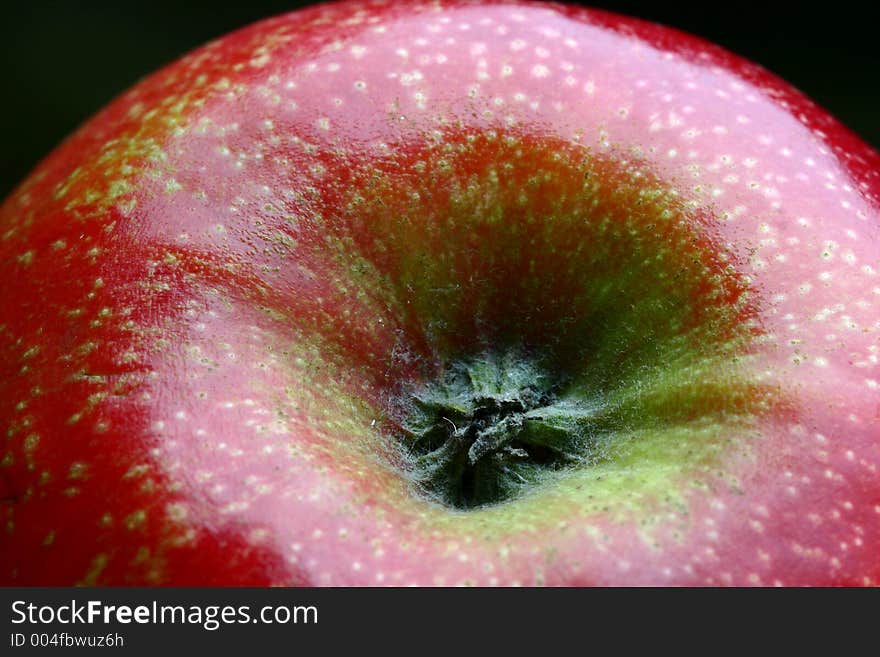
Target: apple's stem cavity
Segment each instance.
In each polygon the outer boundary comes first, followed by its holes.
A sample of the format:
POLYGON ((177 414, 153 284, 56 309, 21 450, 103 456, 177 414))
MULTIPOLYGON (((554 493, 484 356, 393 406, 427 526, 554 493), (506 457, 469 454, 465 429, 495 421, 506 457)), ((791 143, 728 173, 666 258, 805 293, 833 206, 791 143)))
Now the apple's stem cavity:
POLYGON ((560 394, 562 381, 555 380, 520 350, 512 350, 501 355, 486 353, 472 359, 453 363, 436 382, 412 394, 411 412, 404 428, 404 440, 413 477, 428 495, 453 508, 466 509, 500 503, 539 482, 547 473, 589 461, 600 432, 591 424, 601 405, 582 399, 567 399, 560 394))
POLYGON ((624 472, 644 482, 662 480, 689 464, 711 462, 721 451, 726 436, 744 435, 743 427, 778 402, 778 394, 751 365, 757 341, 760 296, 740 270, 742 255, 719 242, 713 210, 687 204, 671 182, 657 177, 646 165, 619 152, 606 157, 555 138, 490 131, 471 133, 452 127, 423 144, 409 144, 387 162, 376 160, 352 174, 352 197, 334 201, 327 214, 333 267, 337 301, 308 316, 330 349, 372 376, 389 421, 381 436, 390 464, 429 499, 456 510, 477 510, 518 498, 536 499, 550 491, 549 482, 588 481, 592 491, 613 489, 624 472))

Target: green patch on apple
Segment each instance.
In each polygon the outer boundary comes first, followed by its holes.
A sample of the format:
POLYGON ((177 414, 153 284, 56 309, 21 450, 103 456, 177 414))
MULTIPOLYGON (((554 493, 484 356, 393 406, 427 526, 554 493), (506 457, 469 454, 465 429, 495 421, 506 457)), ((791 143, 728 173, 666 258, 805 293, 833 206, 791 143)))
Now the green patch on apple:
MULTIPOLYGON (((551 139, 529 139, 515 133, 465 134, 451 130, 432 143, 394 145, 399 154, 390 173, 373 166, 366 172, 353 172, 358 195, 343 215, 323 217, 337 263, 348 273, 346 292, 365 297, 389 290, 375 301, 374 311, 407 328, 410 361, 418 348, 422 353, 419 379, 389 393, 387 414, 395 425, 383 439, 399 443, 400 467, 426 497, 454 509, 476 509, 513 500, 574 471, 627 465, 644 478, 668 472, 671 450, 680 469, 718 452, 718 440, 694 440, 697 436, 745 426, 780 401, 780 392, 761 384, 747 363, 752 338, 759 333, 749 320, 749 285, 729 264, 731 258, 700 229, 700 220, 635 160, 622 164, 551 139)), ((590 478, 590 488, 611 486, 609 478, 590 478)))

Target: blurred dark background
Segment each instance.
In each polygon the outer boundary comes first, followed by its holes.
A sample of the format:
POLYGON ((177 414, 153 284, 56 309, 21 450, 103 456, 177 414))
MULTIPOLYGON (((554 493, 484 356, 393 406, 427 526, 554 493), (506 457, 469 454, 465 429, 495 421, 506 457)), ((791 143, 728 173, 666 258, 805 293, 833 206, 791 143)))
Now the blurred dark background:
MULTIPOLYGON (((4 196, 64 137, 108 101, 148 73, 209 40, 248 23, 307 4, 293 0, 184 1, 158 0, 136 3, 89 0, 21 0, 3 3, 0 13, 0 52, 2 56, 0 124, 3 133, 0 160, 0 199, 4 196)), ((598 1, 585 3, 659 22, 703 36, 765 66, 807 93, 873 145, 880 146, 880 60, 877 24, 869 3, 831 2, 819 11, 808 4, 705 2, 698 3, 598 1)))

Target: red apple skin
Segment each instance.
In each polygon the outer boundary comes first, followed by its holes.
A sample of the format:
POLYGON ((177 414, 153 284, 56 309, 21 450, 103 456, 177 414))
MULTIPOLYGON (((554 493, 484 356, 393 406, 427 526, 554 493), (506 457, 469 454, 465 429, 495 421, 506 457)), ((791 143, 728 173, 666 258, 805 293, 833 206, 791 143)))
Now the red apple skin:
MULTIPOLYGON (((0 209, 0 273, 6 293, 0 316, 0 421, 5 429, 0 471, 0 585, 457 585, 877 585, 880 580, 880 157, 810 100, 763 69, 690 35, 594 10, 539 3, 342 3, 275 17, 219 39, 144 80, 89 121, 38 166, 0 209), (682 211, 726 258, 733 299, 748 287, 750 298, 739 318, 757 327, 746 364, 761 382, 749 431, 721 430, 713 457, 692 459, 685 444, 680 459, 642 473, 637 463, 579 475, 579 487, 548 488, 496 507, 460 513, 428 501, 382 459, 370 417, 389 422, 382 405, 395 382, 419 379, 418 357, 436 361, 435 345, 408 305, 426 302, 388 294, 375 279, 353 275, 354 257, 337 244, 355 244, 374 270, 393 279, 402 254, 368 250, 374 229, 338 209, 368 185, 365 170, 405 186, 422 184, 418 161, 487 131, 557 147, 535 150, 535 166, 553 167, 547 152, 584 153, 641 173, 646 183, 674 191, 682 211)), ((442 230, 426 221, 411 225, 411 244, 442 248, 442 230)), ((491 166, 492 147, 463 160, 470 167, 491 166)), ((479 291, 464 284, 461 327, 479 291)), ((463 282, 480 267, 466 259, 452 268, 463 282)), ((538 253, 540 269, 554 259, 538 253)))

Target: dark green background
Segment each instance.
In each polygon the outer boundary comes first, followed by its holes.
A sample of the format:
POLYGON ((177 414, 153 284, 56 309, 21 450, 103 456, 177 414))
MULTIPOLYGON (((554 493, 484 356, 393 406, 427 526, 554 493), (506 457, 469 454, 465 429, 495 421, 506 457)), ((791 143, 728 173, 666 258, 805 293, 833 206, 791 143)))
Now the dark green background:
MULTIPOLYGON (((0 52, 3 62, 0 119, 3 135, 0 162, 0 198, 7 194, 50 149, 90 115, 144 75, 206 41, 255 20, 292 9, 304 3, 292 1, 260 0, 193 2, 162 0, 136 3, 92 1, 40 1, 5 3, 0 11, 0 52)), ((818 3, 806 2, 790 5, 707 0, 701 3, 641 2, 605 2, 598 0, 590 4, 668 24, 703 36, 764 65, 800 88, 874 145, 880 145, 880 114, 876 110, 880 93, 880 65, 877 24, 869 3, 827 2, 824 11, 813 9, 818 3)))

